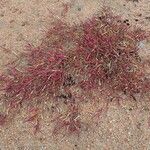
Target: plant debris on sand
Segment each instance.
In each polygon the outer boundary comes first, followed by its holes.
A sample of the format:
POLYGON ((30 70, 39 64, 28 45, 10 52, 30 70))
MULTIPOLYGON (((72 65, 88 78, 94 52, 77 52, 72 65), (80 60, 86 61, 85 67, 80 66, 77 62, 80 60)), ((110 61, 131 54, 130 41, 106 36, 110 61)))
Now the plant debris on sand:
POLYGON ((117 94, 122 93, 135 99, 136 94, 150 93, 150 83, 149 79, 146 75, 144 69, 143 64, 138 53, 139 48, 138 46, 139 42, 147 39, 148 34, 140 29, 134 29, 117 20, 121 19, 117 16, 114 16, 106 10, 99 15, 96 15, 89 19, 79 25, 73 25, 71 26, 59 20, 55 22, 54 26, 50 28, 42 42, 38 47, 36 47, 29 45, 26 52, 23 53, 24 61, 24 66, 19 65, 15 66, 15 65, 8 66, 8 69, 6 73, 2 73, 1 78, 1 90, 4 92, 2 100, 7 109, 7 113, 0 115, 0 125, 3 125, 12 113, 14 114, 26 104, 31 110, 35 110, 29 112, 29 117, 25 119, 28 122, 35 122, 35 130, 39 129, 40 111, 34 111, 41 109, 39 106, 41 102, 51 101, 53 108, 52 114, 50 119, 55 125, 53 134, 57 134, 60 131, 66 131, 70 134, 75 133, 79 134, 82 130, 83 123, 81 118, 82 104, 87 101, 84 97, 87 93, 91 93, 95 90, 112 93, 110 96, 108 93, 107 97, 115 97, 117 94), (76 91, 79 90, 79 95, 76 91))

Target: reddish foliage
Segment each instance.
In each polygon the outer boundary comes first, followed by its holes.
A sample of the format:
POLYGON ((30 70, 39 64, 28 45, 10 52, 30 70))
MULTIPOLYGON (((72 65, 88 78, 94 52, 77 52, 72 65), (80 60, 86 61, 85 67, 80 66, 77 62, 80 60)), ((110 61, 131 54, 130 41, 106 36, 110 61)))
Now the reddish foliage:
POLYGON ((54 119, 53 122, 55 122, 55 127, 53 133, 55 135, 59 133, 60 131, 61 130, 66 129, 69 134, 76 133, 78 135, 80 133, 81 129, 81 123, 79 118, 79 114, 78 107, 75 105, 69 105, 68 108, 68 110, 65 116, 61 115, 54 119))
MULTIPOLYGON (((142 94, 146 92, 150 92, 149 83, 149 79, 145 76, 142 63, 138 54, 138 42, 147 38, 147 34, 143 31, 139 29, 132 30, 131 28, 117 21, 117 17, 105 12, 100 16, 96 16, 79 25, 70 26, 58 20, 51 29, 47 33, 40 46, 36 47, 28 45, 27 51, 22 55, 25 58, 24 67, 16 66, 9 68, 7 74, 2 74, 0 79, 3 80, 1 89, 5 92, 5 96, 9 104, 8 106, 10 110, 15 109, 20 109, 23 104, 27 102, 36 102, 36 99, 43 96, 48 97, 49 101, 52 97, 54 102, 59 106, 61 102, 55 99, 57 99, 61 93, 61 98, 66 99, 67 111, 63 114, 59 114, 59 116, 52 121, 57 125, 54 129, 54 134, 58 133, 59 130, 67 129, 68 133, 79 133, 81 130, 81 122, 79 118, 79 110, 77 106, 84 102, 82 98, 72 98, 71 87, 79 88, 82 92, 83 88, 87 93, 95 89, 104 88, 111 91, 110 93, 114 93, 123 92, 123 93, 133 97, 137 93, 142 94), (70 96, 63 95, 62 92, 70 93, 70 96)), ((25 120, 29 122, 34 120, 38 120, 36 126, 35 124, 36 132, 39 128, 39 121, 37 118, 38 113, 34 113, 25 120)), ((97 113, 100 114, 101 110, 97 113)))

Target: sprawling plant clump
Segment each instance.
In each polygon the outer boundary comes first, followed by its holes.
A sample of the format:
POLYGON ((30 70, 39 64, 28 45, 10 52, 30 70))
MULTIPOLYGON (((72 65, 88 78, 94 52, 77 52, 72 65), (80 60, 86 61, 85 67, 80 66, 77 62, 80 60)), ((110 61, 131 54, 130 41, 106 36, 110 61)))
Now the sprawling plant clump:
POLYGON ((56 134, 65 129, 67 130, 69 134, 74 133, 79 134, 84 123, 81 118, 82 104, 87 101, 84 98, 85 92, 90 93, 94 90, 112 93, 111 97, 115 96, 120 93, 125 94, 134 98, 134 94, 142 94, 150 92, 149 78, 147 78, 140 58, 138 54, 138 46, 139 42, 144 40, 148 37, 146 33, 140 29, 133 29, 119 21, 118 20, 119 17, 113 16, 107 12, 103 12, 101 16, 97 15, 92 18, 87 20, 79 25, 70 26, 58 20, 50 30, 47 33, 41 44, 37 47, 29 45, 26 52, 23 54, 24 60, 24 64, 22 68, 21 65, 11 65, 6 73, 2 73, 1 78, 1 90, 4 92, 2 100, 7 109, 7 113, 1 114, 0 117, 0 125, 3 125, 8 119, 10 115, 16 113, 25 105, 29 106, 29 116, 24 120, 28 122, 35 122, 34 126, 35 130, 39 130, 40 110, 40 103, 49 101, 54 105, 50 106, 53 108, 51 121, 55 124, 54 132, 52 133, 56 134))

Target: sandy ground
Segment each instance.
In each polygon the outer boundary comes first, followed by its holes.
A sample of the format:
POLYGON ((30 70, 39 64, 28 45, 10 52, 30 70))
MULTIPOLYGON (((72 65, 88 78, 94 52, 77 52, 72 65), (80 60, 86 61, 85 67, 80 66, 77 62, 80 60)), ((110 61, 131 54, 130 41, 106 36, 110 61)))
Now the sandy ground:
MULTIPOLYGON (((100 123, 95 129, 91 128, 81 134, 79 138, 74 136, 54 139, 51 136, 51 127, 48 119, 43 120, 43 125, 40 133, 35 136, 32 133, 29 125, 23 123, 21 117, 25 114, 22 112, 18 115, 13 123, 4 128, 0 128, 0 149, 3 150, 150 150, 150 129, 148 125, 148 121, 150 116, 150 104, 148 99, 144 98, 136 102, 129 100, 123 101, 121 107, 116 106, 115 102, 110 103, 109 109, 107 115, 102 118, 100 123)), ((0 45, 8 49, 9 50, 4 52, 1 48, 0 51, 0 69, 3 70, 5 65, 17 55, 24 50, 25 45, 28 43, 33 43, 34 45, 38 45, 44 35, 46 30, 50 27, 52 20, 50 16, 50 12, 57 18, 61 18, 62 12, 63 10, 62 3, 71 5, 66 17, 63 20, 69 23, 83 21, 94 14, 101 10, 102 6, 109 6, 115 14, 120 14, 124 20, 128 19, 130 24, 134 26, 138 26, 150 32, 150 0, 132 0, 128 1, 122 0, 54 0, 0 0, 0 45)), ((141 52, 142 59, 150 59, 150 45, 148 42, 143 45, 145 50, 141 52)), ((92 109, 87 106, 87 110, 92 109)))

